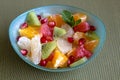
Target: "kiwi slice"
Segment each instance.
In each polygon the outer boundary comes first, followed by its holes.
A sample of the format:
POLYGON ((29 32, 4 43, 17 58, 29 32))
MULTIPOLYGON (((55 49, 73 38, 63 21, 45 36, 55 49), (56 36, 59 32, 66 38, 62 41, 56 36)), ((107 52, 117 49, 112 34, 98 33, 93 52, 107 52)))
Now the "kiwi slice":
POLYGON ((86 59, 88 58, 84 57, 79 60, 71 64, 70 63, 70 67, 74 67, 79 65, 82 64, 88 60, 86 59))
POLYGON ((32 11, 28 13, 26 19, 26 20, 28 24, 28 25, 33 26, 40 26, 41 24, 35 12, 32 11))
POLYGON ((56 41, 52 41, 50 42, 49 42, 45 44, 43 44, 42 49, 42 59, 45 59, 49 57, 49 56, 56 47, 57 45, 56 46, 56 41))
POLYGON ((54 27, 54 31, 53 35, 54 33, 54 38, 57 38, 62 36, 66 34, 66 30, 62 28, 56 27, 54 27))
POLYGON ((89 32, 85 34, 87 35, 86 36, 92 40, 94 40, 98 39, 99 41, 99 37, 96 32, 89 32))

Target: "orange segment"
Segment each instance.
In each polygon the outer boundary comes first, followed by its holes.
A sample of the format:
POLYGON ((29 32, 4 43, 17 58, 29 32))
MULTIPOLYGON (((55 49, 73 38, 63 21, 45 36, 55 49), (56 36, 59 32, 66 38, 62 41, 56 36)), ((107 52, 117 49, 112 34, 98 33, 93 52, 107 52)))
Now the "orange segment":
POLYGON ((74 54, 74 53, 76 49, 75 47, 73 48, 71 48, 73 49, 69 51, 66 55, 68 57, 69 57, 74 54))
POLYGON ((87 40, 85 33, 81 32, 77 32, 75 33, 74 33, 73 37, 74 41, 73 45, 75 48, 78 44, 79 39, 81 38, 85 38, 87 40))
POLYGON ((61 15, 60 14, 56 14, 51 16, 47 19, 50 21, 55 21, 56 22, 56 26, 59 27, 60 27, 64 24, 66 23, 64 22, 61 15))
POLYGON ((73 16, 75 21, 76 21, 80 19, 81 19, 82 22, 85 22, 87 18, 87 17, 88 16, 83 13, 77 13, 73 14, 73 16))
POLYGON ((67 62, 68 58, 62 53, 58 50, 55 50, 54 52, 54 56, 52 60, 52 63, 55 68, 62 66, 67 62))
POLYGON ((93 51, 95 49, 99 42, 99 40, 91 40, 93 41, 89 41, 85 43, 85 48, 90 51, 93 51))
POLYGON ((48 61, 46 67, 47 68, 56 69, 51 61, 48 61))
POLYGON ((36 27, 28 26, 28 27, 23 29, 19 29, 20 36, 25 36, 31 39, 33 37, 38 34, 39 34, 39 31, 40 27, 36 27))

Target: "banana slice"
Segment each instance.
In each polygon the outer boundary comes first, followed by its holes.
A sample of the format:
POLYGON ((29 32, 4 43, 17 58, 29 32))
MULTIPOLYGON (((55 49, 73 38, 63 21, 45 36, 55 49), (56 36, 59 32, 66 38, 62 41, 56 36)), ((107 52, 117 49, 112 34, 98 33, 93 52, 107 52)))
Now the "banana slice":
POLYGON ((72 49, 72 44, 70 43, 66 40, 62 38, 58 38, 57 42, 57 46, 61 52, 65 54, 66 53, 72 49))
POLYGON ((35 64, 39 64, 39 63, 41 59, 41 46, 42 46, 40 42, 40 35, 36 35, 36 36, 32 38, 31 43, 31 53, 30 57, 31 61, 35 64))

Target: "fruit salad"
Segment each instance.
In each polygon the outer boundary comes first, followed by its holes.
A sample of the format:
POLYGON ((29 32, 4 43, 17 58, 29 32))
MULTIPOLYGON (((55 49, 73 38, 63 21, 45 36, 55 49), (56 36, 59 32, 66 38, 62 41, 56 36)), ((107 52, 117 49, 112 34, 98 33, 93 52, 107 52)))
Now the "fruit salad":
POLYGON ((20 53, 26 58, 36 65, 38 65, 44 67, 53 69, 62 68, 72 67, 77 66, 84 63, 85 62, 89 59, 90 59, 93 54, 94 49, 96 48, 99 42, 99 37, 96 33, 96 28, 95 26, 90 24, 87 20, 87 15, 83 13, 79 12, 75 13, 72 13, 66 10, 64 10, 60 13, 54 14, 45 13, 47 14, 37 14, 33 11, 27 13, 26 20, 20 26, 18 31, 19 35, 16 39, 18 47, 20 48, 20 53))

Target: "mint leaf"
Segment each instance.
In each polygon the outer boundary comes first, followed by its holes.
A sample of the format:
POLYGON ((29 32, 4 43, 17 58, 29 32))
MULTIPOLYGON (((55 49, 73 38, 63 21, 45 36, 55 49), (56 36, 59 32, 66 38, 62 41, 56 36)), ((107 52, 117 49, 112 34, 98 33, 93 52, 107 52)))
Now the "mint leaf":
POLYGON ((63 20, 67 23, 72 27, 76 26, 77 25, 81 22, 81 19, 80 19, 76 21, 75 21, 73 16, 72 13, 66 10, 62 10, 64 11, 61 13, 63 20))
POLYGON ((72 15, 69 11, 65 10, 63 10, 62 14, 61 12, 63 20, 71 26, 74 26, 75 23, 74 19, 72 15))
POLYGON ((78 25, 81 21, 81 19, 80 19, 76 21, 74 26, 78 25))

